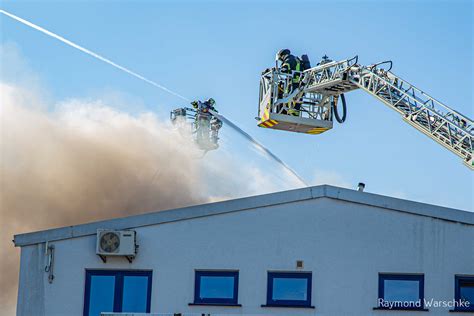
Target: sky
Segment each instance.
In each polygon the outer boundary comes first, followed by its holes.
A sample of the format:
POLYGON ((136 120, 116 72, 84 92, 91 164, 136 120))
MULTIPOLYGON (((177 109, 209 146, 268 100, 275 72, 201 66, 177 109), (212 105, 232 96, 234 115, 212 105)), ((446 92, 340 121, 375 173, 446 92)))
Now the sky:
MULTIPOLYGON (((437 99, 469 117, 473 118, 473 6, 472 1, 356 1, 309 1, 305 2, 251 1, 2 1, 1 8, 50 30, 145 76, 190 99, 215 98, 219 111, 272 150, 311 184, 326 183, 354 188, 358 182, 366 183, 366 191, 468 210, 473 210, 473 173, 463 165, 461 159, 404 122, 399 115, 363 91, 347 93, 348 117, 346 122, 321 135, 307 135, 257 128, 255 118, 258 105, 259 76, 262 70, 273 65, 275 52, 281 48, 290 48, 296 55, 307 54, 315 65, 325 53, 333 59, 345 59, 358 55, 360 64, 368 64, 391 59, 394 64, 392 71, 437 99)), ((133 106, 121 102, 120 110, 129 112, 152 111, 165 118, 171 109, 188 105, 184 101, 8 18, 1 16, 1 44, 15 44, 32 70, 37 74, 51 99, 92 98, 107 91, 119 95, 122 100, 133 100, 133 106)), ((224 141, 229 150, 245 151, 245 143, 223 127, 224 141)), ((271 170, 261 161, 262 170, 279 174, 280 169, 271 170)), ((255 160, 255 152, 251 152, 242 159, 255 160)))

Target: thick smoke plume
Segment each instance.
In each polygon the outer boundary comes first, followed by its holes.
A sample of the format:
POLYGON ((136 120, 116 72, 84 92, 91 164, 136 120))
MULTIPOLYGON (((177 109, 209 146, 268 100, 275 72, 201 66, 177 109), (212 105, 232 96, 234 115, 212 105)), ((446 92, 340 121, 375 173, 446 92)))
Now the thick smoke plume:
POLYGON ((44 104, 37 95, 16 85, 1 83, 1 101, 0 174, 1 178, 0 231, 0 303, 1 309, 6 315, 13 313, 16 299, 19 259, 19 251, 12 246, 12 236, 19 233, 85 222, 183 206, 216 200, 289 188, 295 185, 297 181, 288 176, 286 185, 276 184, 261 175, 256 167, 236 161, 224 150, 206 155, 205 160, 186 132, 178 131, 160 120, 152 113, 133 115, 119 111, 99 100, 69 100, 56 105, 44 104))

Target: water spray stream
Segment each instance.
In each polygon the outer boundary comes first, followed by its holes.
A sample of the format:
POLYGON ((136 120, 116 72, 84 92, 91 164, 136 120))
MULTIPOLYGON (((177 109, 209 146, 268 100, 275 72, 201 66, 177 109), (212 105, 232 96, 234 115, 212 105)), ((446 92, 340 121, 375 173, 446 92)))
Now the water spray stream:
POLYGON ((215 116, 235 130, 248 140, 255 146, 259 149, 263 151, 265 155, 275 161, 297 178, 300 182, 306 186, 308 186, 304 179, 300 176, 291 168, 277 156, 251 136, 228 119, 222 115, 215 112, 211 110, 210 112, 215 116))
MULTIPOLYGON (((150 84, 171 94, 188 102, 191 100, 167 88, 162 85, 143 76, 100 55, 81 46, 63 37, 45 29, 33 23, 19 17, 4 10, 0 9, 0 12, 9 17, 21 23, 39 31, 62 42, 87 54, 106 63, 135 77, 150 84)), ((301 182, 306 186, 306 182, 293 170, 285 163, 268 149, 236 125, 221 115, 214 112, 213 114, 223 121, 227 123, 228 125, 239 133, 253 144, 264 152, 266 156, 275 161, 297 178, 301 182)))
POLYGON ((177 97, 189 102, 191 100, 167 88, 162 85, 143 76, 102 56, 79 45, 58 35, 39 26, 10 13, 0 9, 0 12, 9 17, 30 27, 39 31, 64 43, 85 53, 108 64, 129 74, 152 85, 169 93, 177 97))

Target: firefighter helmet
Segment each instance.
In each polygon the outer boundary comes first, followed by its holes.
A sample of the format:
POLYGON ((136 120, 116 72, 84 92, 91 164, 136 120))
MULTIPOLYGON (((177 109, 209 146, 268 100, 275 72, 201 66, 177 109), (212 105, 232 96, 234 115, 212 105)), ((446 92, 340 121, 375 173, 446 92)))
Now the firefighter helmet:
POLYGON ((276 60, 279 61, 277 60, 282 60, 287 56, 291 54, 291 51, 288 49, 282 49, 278 51, 276 55, 276 60))
POLYGON ((213 98, 209 98, 206 102, 211 106, 213 107, 215 104, 215 100, 213 98))

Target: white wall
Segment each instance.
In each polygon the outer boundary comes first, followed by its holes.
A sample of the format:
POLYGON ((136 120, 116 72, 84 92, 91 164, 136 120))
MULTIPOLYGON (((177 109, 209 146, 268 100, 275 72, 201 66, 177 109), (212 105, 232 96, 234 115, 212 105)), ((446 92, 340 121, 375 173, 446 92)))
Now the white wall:
MULTIPOLYGON (((474 274, 474 226, 325 198, 312 200, 171 223, 137 228, 138 242, 140 246, 138 256, 132 264, 121 258, 111 258, 105 265, 95 253, 95 236, 82 237, 55 242, 55 280, 51 285, 47 281, 47 274, 41 271, 44 267, 44 244, 22 247, 22 257, 18 309, 18 315, 82 315, 84 295, 85 269, 153 269, 153 278, 151 312, 207 312, 280 315, 395 315, 410 315, 406 312, 371 310, 377 305, 378 272, 425 273, 425 297, 440 300, 453 300, 455 274, 474 274), (312 303, 317 309, 263 308, 259 306, 266 303, 266 271, 271 270, 296 271, 296 260, 304 260, 304 271, 313 271, 313 294, 312 303), (194 269, 236 269, 240 270, 239 301, 242 307, 187 306, 193 301, 194 285, 194 269)), ((431 308, 429 314, 438 315, 450 315, 447 309, 431 308)))

